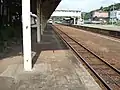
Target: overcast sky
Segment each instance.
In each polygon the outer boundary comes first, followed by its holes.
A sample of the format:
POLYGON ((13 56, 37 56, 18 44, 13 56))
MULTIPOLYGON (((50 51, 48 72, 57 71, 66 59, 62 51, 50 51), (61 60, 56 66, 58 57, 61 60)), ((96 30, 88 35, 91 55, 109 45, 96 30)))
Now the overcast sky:
POLYGON ((92 10, 98 9, 102 6, 108 6, 114 3, 120 3, 120 0, 61 0, 61 2, 57 8, 57 9, 62 10, 60 9, 65 10, 67 9, 72 10, 81 10, 82 12, 85 11, 83 12, 88 12, 92 10))

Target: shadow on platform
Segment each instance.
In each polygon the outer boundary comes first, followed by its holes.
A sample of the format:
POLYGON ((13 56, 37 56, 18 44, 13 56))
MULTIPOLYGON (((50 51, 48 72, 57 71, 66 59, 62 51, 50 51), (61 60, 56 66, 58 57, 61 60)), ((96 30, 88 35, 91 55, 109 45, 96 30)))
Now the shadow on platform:
MULTIPOLYGON (((43 34, 41 43, 39 45, 36 41, 37 37, 36 28, 33 28, 32 31, 32 52, 35 52, 36 53, 34 57, 33 58, 33 64, 35 64, 35 61, 36 63, 38 57, 42 51, 52 51, 54 52, 56 50, 68 50, 67 46, 64 44, 62 40, 60 40, 60 39, 55 33, 53 30, 53 28, 49 25, 47 25, 45 29, 44 34, 43 34)), ((7 58, 12 58, 16 56, 23 56, 23 52, 22 41, 21 44, 11 47, 13 49, 8 50, 8 52, 6 53, 0 54, 0 60, 5 60, 7 58)))
POLYGON ((37 44, 35 39, 37 38, 36 35, 37 37, 36 33, 34 33, 33 38, 32 42, 33 41, 32 45, 33 49, 34 52, 35 50, 36 54, 33 58, 33 66, 37 60, 37 59, 42 51, 53 51, 54 52, 56 50, 68 50, 68 48, 63 42, 55 33, 53 30, 53 29, 50 25, 46 25, 48 26, 46 27, 44 32, 43 33, 42 40, 40 44, 37 44))

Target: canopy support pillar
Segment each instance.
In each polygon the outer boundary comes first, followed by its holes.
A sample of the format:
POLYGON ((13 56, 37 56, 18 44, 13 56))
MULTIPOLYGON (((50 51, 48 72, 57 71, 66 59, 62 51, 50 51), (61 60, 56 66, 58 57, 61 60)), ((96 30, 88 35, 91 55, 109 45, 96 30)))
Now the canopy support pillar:
POLYGON ((31 50, 31 26, 30 21, 31 23, 30 14, 30 0, 22 0, 22 20, 23 34, 23 47, 24 61, 24 70, 27 71, 31 71, 32 69, 32 65, 31 50))

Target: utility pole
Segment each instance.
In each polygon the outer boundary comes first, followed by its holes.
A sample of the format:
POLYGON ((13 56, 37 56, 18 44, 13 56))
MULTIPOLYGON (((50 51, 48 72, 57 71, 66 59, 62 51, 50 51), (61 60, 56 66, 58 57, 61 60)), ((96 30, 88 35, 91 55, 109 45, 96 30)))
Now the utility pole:
POLYGON ((114 17, 115 15, 114 10, 115 12, 114 7, 114 3, 113 6, 113 12, 112 23, 113 26, 114 22, 114 17))

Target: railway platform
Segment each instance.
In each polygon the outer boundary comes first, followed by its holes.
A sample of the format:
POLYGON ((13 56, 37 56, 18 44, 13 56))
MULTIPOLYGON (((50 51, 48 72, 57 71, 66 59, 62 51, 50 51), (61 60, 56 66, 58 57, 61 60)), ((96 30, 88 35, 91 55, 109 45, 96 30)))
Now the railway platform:
POLYGON ((105 25, 93 24, 84 24, 79 26, 82 26, 95 28, 108 30, 112 31, 116 31, 120 32, 120 28, 119 30, 120 26, 114 25, 105 25))
POLYGON ((85 24, 81 25, 70 25, 73 27, 78 28, 83 30, 92 32, 104 35, 113 37, 118 38, 120 38, 120 29, 119 31, 120 26, 114 25, 104 25, 90 24, 85 24))
MULTIPOLYGON (((33 64, 34 62, 33 68, 31 72, 25 72, 23 67, 22 54, 17 54, 11 55, 12 52, 14 52, 14 50, 10 52, 10 56, 9 54, 8 57, 1 58, 0 63, 0 90, 101 90, 100 86, 99 86, 88 72, 84 67, 78 60, 76 57, 68 48, 63 42, 54 32, 51 26, 48 25, 44 32, 43 37, 42 35, 42 40, 40 44, 37 44, 35 39, 36 37, 36 31, 32 37, 32 41, 33 54, 35 55, 33 58, 33 64)), ((21 53, 21 51, 19 51, 21 47, 20 47, 18 51, 21 53)), ((14 49, 16 48, 15 46, 14 49)))

